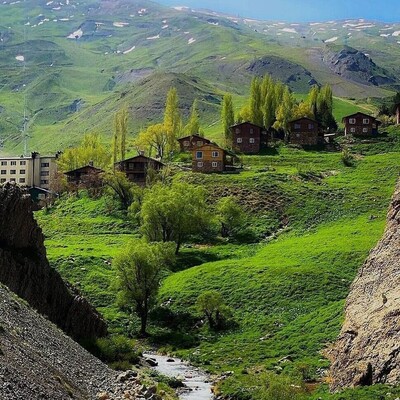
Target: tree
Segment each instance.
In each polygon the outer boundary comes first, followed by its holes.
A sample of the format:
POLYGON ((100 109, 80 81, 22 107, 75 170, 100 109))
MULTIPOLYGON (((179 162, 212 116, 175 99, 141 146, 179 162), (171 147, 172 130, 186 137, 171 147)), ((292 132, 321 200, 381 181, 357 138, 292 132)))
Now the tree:
POLYGON ((274 96, 274 92, 275 91, 271 90, 267 93, 265 100, 263 110, 263 122, 264 126, 268 129, 272 126, 275 121, 275 115, 274 96))
POLYGON ((200 233, 204 230, 208 223, 207 208, 204 189, 200 187, 186 183, 175 182, 168 186, 157 183, 152 187, 146 190, 144 197, 141 211, 142 231, 145 237, 151 242, 161 241, 168 242, 172 241, 176 243, 176 254, 178 254, 181 244, 193 234, 200 233))
POLYGON ((136 147, 141 150, 146 149, 149 155, 152 156, 152 150, 154 149, 156 153, 156 156, 162 159, 165 157, 168 146, 169 140, 166 129, 164 124, 159 124, 151 125, 144 131, 140 132, 135 142, 136 147))
POLYGON ((234 125, 234 114, 233 103, 231 94, 225 94, 223 98, 221 116, 223 127, 225 142, 227 147, 232 148, 233 143, 232 142, 232 133, 230 127, 234 125))
POLYGON ((315 118, 316 114, 317 114, 318 100, 320 90, 318 85, 313 85, 308 95, 306 103, 309 105, 315 118))
POLYGON ((232 236, 236 233, 238 229, 242 227, 245 220, 245 214, 241 206, 238 204, 233 196, 228 196, 230 197, 225 197, 219 200, 216 206, 216 210, 218 214, 218 220, 221 225, 221 237, 228 237, 232 236))
POLYGON ((296 119, 306 117, 313 119, 315 119, 315 116, 312 110, 312 108, 308 102, 301 101, 301 102, 295 105, 293 109, 292 115, 292 119, 296 119))
POLYGON ((126 151, 126 139, 127 133, 128 113, 126 109, 123 109, 115 114, 114 121, 114 131, 112 147, 113 149, 113 163, 117 162, 117 161, 125 159, 126 151))
POLYGON ((97 134, 91 133, 93 134, 86 134, 83 139, 80 145, 72 148, 66 149, 59 158, 58 163, 59 170, 65 172, 87 165, 91 162, 97 167, 104 169, 110 166, 111 154, 108 148, 101 143, 100 136, 97 134))
POLYGON ((276 120, 273 126, 276 129, 280 129, 286 133, 284 134, 288 133, 289 127, 289 122, 292 116, 292 111, 294 103, 293 95, 292 94, 287 86, 285 86, 281 104, 278 106, 276 114, 276 120))
POLYGON ((261 126, 263 122, 262 104, 261 97, 261 90, 260 83, 259 79, 256 77, 252 79, 251 85, 250 96, 250 101, 249 105, 250 109, 250 122, 256 125, 261 126))
POLYGON ((214 290, 209 290, 211 291, 206 291, 200 294, 197 299, 196 304, 197 309, 201 313, 206 317, 208 322, 211 329, 217 330, 222 328, 225 321, 232 318, 232 311, 226 306, 220 293, 214 290))
POLYGON ((137 186, 128 180, 126 176, 123 172, 119 171, 114 171, 113 173, 109 173, 105 175, 104 179, 104 183, 111 189, 118 198, 123 209, 126 211, 135 199, 135 190, 137 186))
POLYGON ((176 88, 171 88, 168 93, 167 96, 163 124, 166 131, 167 136, 168 140, 168 151, 172 151, 176 148, 177 144, 177 139, 180 133, 182 125, 182 122, 179 110, 179 101, 177 92, 176 88))
POLYGON ((140 332, 140 336, 147 336, 147 328, 148 316, 151 309, 155 302, 163 273, 174 261, 174 254, 173 247, 169 244, 148 244, 142 242, 131 245, 117 256, 114 261, 114 265, 116 270, 118 286, 120 291, 120 299, 124 305, 131 306, 131 304, 141 321, 140 332))
POLYGON ((191 111, 191 112, 188 123, 184 128, 185 134, 189 135, 198 134, 200 133, 200 127, 199 116, 197 108, 197 100, 195 99, 192 106, 191 111))

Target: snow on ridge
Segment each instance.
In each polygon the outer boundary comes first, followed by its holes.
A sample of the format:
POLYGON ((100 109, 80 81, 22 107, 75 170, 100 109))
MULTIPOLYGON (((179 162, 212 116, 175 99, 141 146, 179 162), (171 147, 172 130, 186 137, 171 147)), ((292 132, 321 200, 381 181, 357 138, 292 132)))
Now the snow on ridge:
POLYGON ((14 58, 18 61, 22 61, 21 62, 25 61, 25 57, 22 55, 18 55, 14 58))
POLYGON ((195 42, 197 40, 193 38, 191 38, 188 40, 188 44, 191 44, 195 42))
POLYGON ((81 28, 78 29, 78 30, 72 33, 68 36, 66 37, 69 39, 79 39, 83 36, 83 32, 81 28))
POLYGON ((158 34, 158 35, 145 38, 148 40, 155 40, 160 38, 160 34, 158 34))
POLYGON ((290 33, 298 33, 295 29, 291 28, 284 28, 280 30, 283 32, 290 33))
POLYGON ((388 37, 392 35, 389 34, 380 34, 381 37, 388 37))
POLYGON ((113 22, 113 26, 116 27, 117 27, 121 28, 129 25, 129 23, 125 22, 113 22))
POLYGON ((160 28, 162 29, 166 29, 170 26, 168 25, 164 25, 160 28))
POLYGON ((392 37, 393 36, 395 37, 400 36, 400 31, 396 31, 392 33, 392 37))
POLYGON ((134 50, 136 47, 137 46, 132 46, 130 49, 123 51, 123 54, 127 54, 134 50))
POLYGON ((176 6, 172 8, 178 11, 185 11, 189 9, 189 7, 183 6, 176 6))
POLYGON ((334 36, 336 37, 333 37, 324 41, 325 43, 329 43, 334 42, 338 40, 338 37, 334 36))

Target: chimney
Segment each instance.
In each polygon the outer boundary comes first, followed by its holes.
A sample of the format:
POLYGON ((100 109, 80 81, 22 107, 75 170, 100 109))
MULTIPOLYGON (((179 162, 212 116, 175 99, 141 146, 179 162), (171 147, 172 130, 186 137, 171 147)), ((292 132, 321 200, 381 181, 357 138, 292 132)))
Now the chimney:
POLYGON ((89 166, 93 167, 93 161, 89 161, 89 166))

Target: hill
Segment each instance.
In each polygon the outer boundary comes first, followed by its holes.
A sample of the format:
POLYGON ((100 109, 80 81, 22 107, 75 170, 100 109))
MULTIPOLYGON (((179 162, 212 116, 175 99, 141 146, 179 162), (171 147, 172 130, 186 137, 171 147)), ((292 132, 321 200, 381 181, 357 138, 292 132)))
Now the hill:
MULTIPOLYGON (((111 114, 119 105, 117 100, 122 93, 132 93, 129 102, 132 109, 132 135, 148 121, 157 120, 157 105, 164 90, 161 82, 160 94, 154 98, 154 90, 143 90, 138 97, 140 79, 154 79, 153 85, 171 78, 171 73, 179 75, 191 85, 192 78, 200 81, 210 97, 219 97, 224 91, 231 91, 242 103, 252 76, 268 72, 287 83, 299 94, 306 92, 312 83, 331 84, 336 96, 361 99, 389 96, 397 87, 399 46, 396 39, 400 26, 360 21, 332 21, 327 23, 291 24, 243 19, 207 11, 165 7, 149 1, 100 1, 38 2, 27 0, 23 2, 3 2, 0 6, 0 30, 2 57, 0 64, 2 72, 0 96, 0 144, 4 153, 17 153, 23 150, 24 107, 26 111, 29 149, 42 151, 56 151, 74 142, 87 130, 109 131, 111 114), (367 66, 362 75, 352 73, 352 62, 346 62, 340 67, 331 68, 335 55, 327 56, 337 46, 334 55, 349 46, 357 50, 357 55, 367 66), (99 117, 97 110, 103 111, 107 105, 107 115, 99 117)), ((215 124, 219 115, 219 108, 217 102, 211 107, 204 105, 204 123, 206 132, 215 133, 215 124)))

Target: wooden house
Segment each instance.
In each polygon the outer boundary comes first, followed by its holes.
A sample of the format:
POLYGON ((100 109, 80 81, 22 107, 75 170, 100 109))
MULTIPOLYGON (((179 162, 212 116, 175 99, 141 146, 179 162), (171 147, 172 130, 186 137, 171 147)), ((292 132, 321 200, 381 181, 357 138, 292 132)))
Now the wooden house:
POLYGON ((345 135, 366 136, 373 136, 378 134, 378 127, 382 123, 375 118, 362 112, 359 112, 343 117, 342 121, 345 126, 345 135))
POLYGON ((319 135, 318 122, 312 119, 305 117, 293 120, 289 122, 289 132, 288 143, 300 145, 305 146, 310 146, 317 145, 321 139, 319 135))
POLYGON ((163 163, 155 159, 140 154, 134 157, 115 163, 116 168, 125 173, 126 177, 131 181, 139 185, 145 185, 149 169, 156 171, 158 171, 164 167, 163 163))
POLYGON ((221 172, 225 170, 227 166, 232 164, 227 159, 227 155, 226 151, 217 145, 212 143, 210 143, 200 147, 192 150, 192 170, 198 172, 208 173, 217 172, 221 172))
POLYGON ((258 154, 262 147, 266 146, 266 132, 264 132, 263 128, 249 122, 242 122, 244 123, 237 124, 230 127, 231 132, 232 136, 232 145, 233 149, 239 152, 246 154, 258 154))
POLYGON ((98 181, 100 173, 105 172, 101 169, 94 167, 91 163, 87 165, 64 173, 66 175, 68 183, 79 185, 80 184, 88 184, 93 181, 98 181))
POLYGON ((180 151, 183 152, 189 152, 196 148, 201 147, 206 144, 212 143, 207 139, 199 135, 193 134, 195 135, 191 135, 183 137, 179 139, 178 140, 180 147, 180 151))

